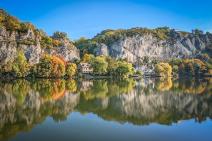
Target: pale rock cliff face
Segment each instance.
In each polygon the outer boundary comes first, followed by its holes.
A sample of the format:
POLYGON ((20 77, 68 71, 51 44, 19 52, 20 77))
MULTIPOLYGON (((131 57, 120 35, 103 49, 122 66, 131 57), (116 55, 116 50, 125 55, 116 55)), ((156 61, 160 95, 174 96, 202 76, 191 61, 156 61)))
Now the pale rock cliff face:
POLYGON ((99 46, 96 52, 96 54, 101 55, 109 55, 115 58, 125 58, 129 61, 135 63, 138 59, 142 59, 144 57, 154 58, 159 59, 163 59, 161 60, 172 58, 180 58, 193 57, 198 54, 201 53, 207 49, 205 48, 211 48, 212 40, 212 34, 208 33, 199 35, 197 35, 193 33, 187 33, 186 35, 182 35, 182 34, 183 33, 172 30, 168 38, 169 39, 161 40, 151 34, 136 35, 136 34, 132 36, 125 36, 117 40, 113 41, 109 44, 108 45, 103 43, 99 44, 99 46))
POLYGON ((0 29, 0 64, 5 64, 9 62, 13 62, 16 57, 19 50, 24 52, 26 58, 31 65, 39 63, 39 61, 41 57, 44 53, 57 55, 62 57, 67 61, 71 61, 74 59, 79 59, 79 52, 75 46, 73 44, 69 43, 64 43, 64 45, 60 47, 53 47, 52 49, 48 50, 44 49, 41 45, 41 39, 39 35, 35 35, 35 33, 31 30, 29 30, 25 33, 20 33, 16 31, 8 31, 3 27, 1 28, 0 29))
POLYGON ((15 60, 18 50, 22 50, 24 52, 25 56, 29 62, 31 64, 35 64, 39 62, 39 59, 41 55, 42 51, 40 44, 40 40, 38 36, 37 36, 30 30, 29 30, 25 33, 19 33, 16 31, 8 31, 4 28, 1 28, 0 31, 0 56, 1 64, 5 64, 10 61, 11 62, 15 60), (31 43, 26 43, 26 41, 31 41, 31 43))
POLYGON ((58 48, 52 49, 50 51, 51 53, 49 54, 61 56, 63 57, 65 61, 71 61, 77 59, 75 60, 79 60, 79 51, 74 46, 70 47, 64 46, 60 46, 62 47, 56 47, 58 48))
POLYGON ((101 42, 98 46, 99 49, 97 50, 96 55, 103 55, 108 56, 109 55, 108 51, 108 47, 104 44, 102 43, 101 42))

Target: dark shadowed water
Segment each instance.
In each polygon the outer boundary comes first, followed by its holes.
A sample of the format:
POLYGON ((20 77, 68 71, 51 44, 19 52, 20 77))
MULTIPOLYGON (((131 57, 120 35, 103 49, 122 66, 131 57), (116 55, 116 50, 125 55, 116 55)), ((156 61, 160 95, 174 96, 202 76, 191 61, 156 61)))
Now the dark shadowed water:
POLYGON ((17 80, 10 82, 0 82, 0 140, 25 141, 79 141, 92 141, 96 140, 105 141, 169 141, 212 141, 212 79, 198 80, 174 80, 169 79, 163 80, 158 80, 148 79, 136 81, 132 79, 119 81, 111 80, 90 80, 84 81, 66 80, 39 80, 35 81, 17 80))

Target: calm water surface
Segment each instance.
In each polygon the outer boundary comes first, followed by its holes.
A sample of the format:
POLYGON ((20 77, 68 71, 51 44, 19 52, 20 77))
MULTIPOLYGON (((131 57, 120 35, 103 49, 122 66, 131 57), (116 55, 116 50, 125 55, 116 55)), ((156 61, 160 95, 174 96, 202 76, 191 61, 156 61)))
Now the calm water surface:
POLYGON ((0 82, 0 140, 25 141, 68 141, 72 140, 77 141, 92 141, 96 140, 105 141, 111 140, 118 141, 171 141, 182 141, 186 140, 197 141, 212 141, 212 79, 198 80, 160 80, 148 79, 136 81, 132 79, 119 81, 109 80, 85 80, 80 81, 70 80, 39 80, 35 81, 17 80, 10 82, 0 82))

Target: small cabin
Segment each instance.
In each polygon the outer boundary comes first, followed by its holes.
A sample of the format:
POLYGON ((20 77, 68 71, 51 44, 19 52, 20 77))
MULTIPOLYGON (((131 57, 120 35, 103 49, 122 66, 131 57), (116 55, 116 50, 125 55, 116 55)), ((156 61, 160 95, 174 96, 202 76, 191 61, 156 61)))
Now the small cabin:
POLYGON ((93 73, 93 69, 91 65, 92 64, 86 63, 80 63, 78 67, 79 71, 82 73, 86 74, 93 73))

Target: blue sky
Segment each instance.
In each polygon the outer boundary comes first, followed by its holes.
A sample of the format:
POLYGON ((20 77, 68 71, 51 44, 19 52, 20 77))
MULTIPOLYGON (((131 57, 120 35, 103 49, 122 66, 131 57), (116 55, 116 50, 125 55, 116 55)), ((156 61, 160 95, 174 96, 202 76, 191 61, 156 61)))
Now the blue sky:
POLYGON ((0 8, 2 8, 23 21, 29 21, 45 31, 50 35, 55 31, 66 31, 71 39, 76 39, 83 36, 90 38, 105 29, 114 29, 138 27, 144 27, 153 28, 163 26, 169 26, 169 27, 181 30, 191 31, 191 29, 199 28, 205 31, 212 31, 212 1, 208 0, 47 0, 0 0, 0 8))

